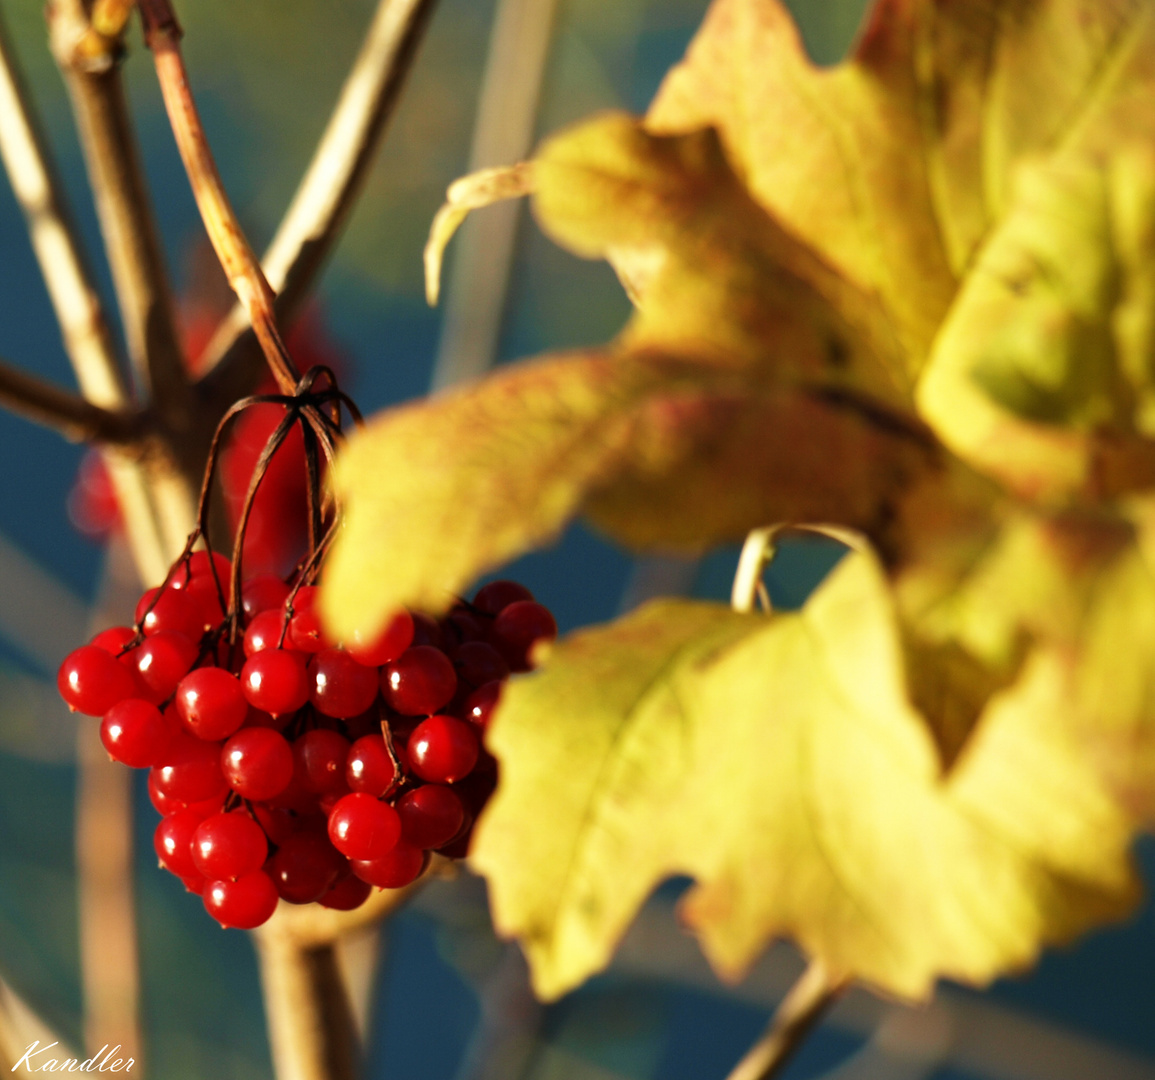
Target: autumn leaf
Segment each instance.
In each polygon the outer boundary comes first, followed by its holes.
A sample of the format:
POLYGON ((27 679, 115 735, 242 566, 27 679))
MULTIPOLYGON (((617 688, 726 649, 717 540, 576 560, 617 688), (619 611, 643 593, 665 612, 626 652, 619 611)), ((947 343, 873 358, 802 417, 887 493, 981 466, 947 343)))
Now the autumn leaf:
POLYGON ((736 979, 774 936, 789 935, 830 966, 907 997, 926 996, 938 976, 979 983, 1032 962, 1040 947, 1130 910, 1137 888, 1128 857, 1129 825, 1057 718, 1066 708, 1052 655, 1036 653, 1011 688, 994 696, 954 769, 944 777, 930 733, 905 696, 900 643, 885 581, 873 556, 847 555, 800 613, 764 618, 690 602, 660 601, 610 626, 579 633, 554 647, 540 671, 509 686, 488 739, 501 764, 502 785, 481 821, 470 863, 488 878, 497 928, 523 941, 539 994, 554 998, 604 966, 638 906, 662 879, 679 873, 696 879, 683 910, 719 973, 736 979))
POLYGON ((883 533, 906 489, 936 470, 934 451, 916 430, 839 398, 771 385, 761 388, 731 373, 652 355, 561 357, 500 372, 480 385, 389 413, 351 440, 334 473, 338 494, 354 494, 327 569, 322 602, 335 634, 379 625, 401 604, 435 612, 446 608, 475 577, 531 547, 551 542, 572 517, 585 509, 611 533, 635 544, 694 550, 743 533, 767 520, 828 520, 883 533), (802 442, 825 447, 827 457, 797 453, 802 442))

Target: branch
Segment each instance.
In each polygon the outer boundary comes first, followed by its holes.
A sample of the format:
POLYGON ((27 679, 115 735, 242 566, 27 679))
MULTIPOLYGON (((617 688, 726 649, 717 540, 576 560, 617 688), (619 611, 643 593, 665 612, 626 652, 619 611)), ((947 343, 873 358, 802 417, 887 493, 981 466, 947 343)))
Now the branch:
POLYGON ((810 1033, 848 984, 848 979, 832 976, 821 961, 813 960, 779 1005, 765 1033, 730 1073, 726 1080, 771 1080, 779 1075, 810 1033))
MULTIPOLYGON (((128 389, 113 348, 101 304, 82 254, 46 149, 35 122, 3 23, 0 21, 0 154, 28 226, 31 241, 61 330, 62 339, 85 400, 111 410, 123 410, 131 404, 128 389)), ((170 558, 171 540, 164 529, 143 469, 122 455, 111 452, 105 455, 140 571, 146 579, 163 577, 170 558)))
POLYGON ((275 297, 233 210, 215 164, 191 90, 179 42, 181 31, 169 0, 139 0, 146 45, 151 50, 168 118, 206 231, 230 285, 244 307, 281 392, 292 394, 300 376, 286 349, 277 328, 273 302, 275 297))
POLYGON ((0 360, 0 403, 14 413, 53 429, 72 441, 83 441, 125 445, 138 442, 145 430, 141 413, 111 410, 94 404, 71 392, 57 387, 0 360))
MULTIPOLYGON (((106 252, 112 273, 130 360, 141 385, 149 388, 156 409, 166 427, 182 433, 191 429, 194 419, 188 411, 193 407, 177 331, 167 273, 116 58, 120 50, 118 35, 132 6, 104 0, 93 9, 91 25, 84 0, 57 0, 49 9, 50 37, 71 97, 106 252)), ((190 475, 197 470, 191 461, 185 471, 190 475)))
MULTIPOLYGON (((261 264, 272 288, 277 292, 276 309, 281 320, 291 319, 332 247, 362 185, 389 119, 393 115, 401 90, 435 5, 435 0, 380 0, 375 16, 309 166, 261 264)), ((206 386, 214 397, 229 400, 251 390, 256 347, 243 308, 238 305, 221 323, 202 357, 206 386)))

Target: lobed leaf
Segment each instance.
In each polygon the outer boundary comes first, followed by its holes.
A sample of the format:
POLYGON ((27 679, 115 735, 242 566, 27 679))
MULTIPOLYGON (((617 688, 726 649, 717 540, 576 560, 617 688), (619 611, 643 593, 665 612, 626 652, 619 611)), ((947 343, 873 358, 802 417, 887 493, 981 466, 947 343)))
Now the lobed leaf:
POLYGON ((332 476, 336 491, 349 502, 342 529, 327 563, 322 609, 338 636, 380 625, 399 605, 441 611, 479 575, 529 548, 551 542, 572 517, 585 509, 614 535, 637 545, 695 550, 740 535, 767 520, 824 520, 883 533, 907 488, 936 470, 935 455, 915 430, 845 399, 769 385, 762 390, 708 364, 688 364, 659 354, 565 356, 500 372, 479 385, 384 414, 351 439, 332 476), (799 454, 802 442, 823 450, 822 454, 799 454))
POLYGON ((501 764, 502 784, 480 822, 470 862, 489 879, 496 926, 524 943, 539 994, 554 998, 606 964, 627 924, 654 885, 673 873, 697 879, 683 909, 720 974, 737 978, 773 936, 788 934, 830 966, 907 997, 924 997, 940 975, 980 984, 1031 961, 1040 947, 1130 910, 1138 888, 1127 854, 1130 826, 1058 719, 1066 708, 1051 654, 1035 654, 1011 689, 995 695, 954 769, 944 777, 928 729, 906 699, 899 639, 884 580, 872 556, 848 555, 799 614, 763 618, 687 602, 658 602, 610 626, 577 634, 553 648, 541 671, 510 684, 488 739, 501 764))

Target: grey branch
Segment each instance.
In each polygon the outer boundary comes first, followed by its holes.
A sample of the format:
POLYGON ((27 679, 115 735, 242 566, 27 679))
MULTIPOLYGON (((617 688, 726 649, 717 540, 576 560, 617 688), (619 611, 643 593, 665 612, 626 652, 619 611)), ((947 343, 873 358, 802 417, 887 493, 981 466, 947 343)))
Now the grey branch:
MULTIPOLYGON (((435 4, 435 0, 381 0, 330 120, 281 225, 261 263, 271 287, 277 292, 276 311, 282 325, 288 322, 309 290, 355 200, 400 93, 435 4)), ((243 308, 238 304, 222 322, 202 357, 205 388, 213 398, 228 399, 249 392, 262 360, 243 308)))

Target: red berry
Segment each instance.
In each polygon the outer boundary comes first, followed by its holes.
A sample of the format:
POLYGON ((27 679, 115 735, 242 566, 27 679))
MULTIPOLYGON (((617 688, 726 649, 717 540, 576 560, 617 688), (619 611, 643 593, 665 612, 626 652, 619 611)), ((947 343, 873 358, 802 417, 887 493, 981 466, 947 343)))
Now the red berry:
POLYGON ((474 607, 484 613, 495 616, 512 603, 522 601, 533 601, 533 595, 526 587, 516 582, 507 580, 497 580, 487 584, 478 591, 473 602, 474 607))
POLYGON ((203 896, 204 890, 208 883, 202 875, 198 875, 187 877, 181 877, 182 884, 185 886, 187 892, 203 896))
POLYGON ((222 926, 228 928, 253 929, 267 921, 276 909, 278 898, 277 891, 270 878, 260 869, 233 881, 211 881, 204 887, 203 896, 205 908, 222 926))
POLYGON ((413 646, 395 660, 382 669, 380 677, 382 692, 388 704, 399 713, 411 716, 430 715, 449 702, 456 691, 457 681, 453 666, 445 654, 432 646, 413 646))
POLYGON ((135 768, 150 767, 159 763, 165 754, 170 741, 177 732, 176 726, 151 703, 135 698, 128 698, 111 707, 102 720, 100 734, 103 745, 113 759, 135 768))
POLYGON ((434 849, 448 843, 459 833, 466 820, 466 812, 458 795, 451 788, 436 784, 426 784, 408 791, 397 801, 396 808, 401 820, 403 840, 419 849, 434 849))
POLYGON ((135 639, 136 633, 132 627, 115 626, 104 630, 94 636, 90 643, 94 647, 100 648, 118 658, 135 639))
POLYGON ((309 698, 316 709, 325 715, 336 718, 348 718, 366 711, 376 699, 379 686, 377 670, 361 665, 345 651, 338 649, 326 649, 317 653, 309 663, 309 698))
POLYGON ((293 601, 294 614, 290 618, 288 640, 292 647, 301 651, 314 653, 330 647, 334 644, 325 632, 315 605, 318 588, 311 586, 305 586, 300 589, 293 601))
POLYGON ((278 609, 271 611, 263 611, 254 616, 245 633, 244 640, 245 655, 250 657, 261 651, 279 647, 284 626, 284 612, 278 609))
POLYGON ((223 582, 223 592, 218 590, 217 584, 211 577, 195 576, 181 592, 193 606, 198 615, 202 632, 208 631, 220 625, 224 618, 228 592, 228 579, 223 582))
POLYGON ((557 625, 551 613, 543 606, 532 601, 517 601, 504 608, 495 620, 493 630, 494 639, 512 668, 516 670, 526 670, 529 665, 529 655, 532 648, 538 641, 555 639, 557 635, 557 625))
MULTIPOLYGON (((187 564, 187 575, 185 582, 193 578, 206 577, 213 580, 209 551, 199 550, 192 553, 187 564)), ((222 553, 213 551, 211 558, 216 568, 216 575, 223 587, 227 590, 232 571, 232 564, 230 559, 222 553)), ((178 572, 170 586, 177 588, 176 580, 181 576, 178 572)))
POLYGON ((465 700, 463 711, 463 718, 483 730, 488 726, 493 711, 500 696, 502 686, 501 682, 494 681, 482 685, 472 692, 465 700))
POLYGON ((202 876, 194 863, 191 845, 195 832, 206 816, 188 808, 163 818, 154 832, 154 848, 162 867, 182 878, 196 878, 202 876))
POLYGON ((358 631, 353 634, 352 638, 345 646, 346 650, 358 663, 370 667, 379 667, 398 657, 411 645, 414 634, 414 621, 409 612, 402 610, 391 618, 382 630, 374 638, 368 639, 358 631))
POLYGON ((445 637, 439 624, 434 620, 422 614, 416 614, 412 616, 414 623, 414 631, 413 646, 431 646, 443 650, 446 644, 445 637))
POLYGON ((362 880, 381 888, 394 889, 406 886, 420 876, 426 864, 425 851, 401 840, 385 855, 370 859, 352 859, 351 864, 354 874, 362 880))
POLYGON ((348 740, 337 732, 319 728, 308 731, 294 742, 292 747, 296 776, 304 789, 315 794, 336 790, 344 785, 346 762, 350 745, 348 740))
POLYGON ((242 605, 245 616, 250 620, 260 613, 270 610, 276 610, 280 615, 280 610, 291 590, 280 578, 275 575, 266 573, 257 575, 244 584, 242 590, 242 605))
POLYGON ((75 650, 66 657, 58 672, 57 679, 58 690, 71 709, 92 716, 102 716, 116 703, 134 695, 136 682, 132 671, 124 664, 119 662, 108 652, 98 646, 84 645, 75 650))
POLYGON ((400 837, 401 825, 397 812, 390 806, 364 793, 351 793, 338 800, 329 816, 328 827, 329 838, 337 850, 351 859, 375 859, 387 854, 395 845, 400 837))
POLYGON ((270 648, 250 655, 241 672, 241 686, 244 696, 254 707, 276 716, 293 713, 303 706, 309 698, 310 685, 302 655, 294 651, 270 648))
POLYGON ((204 741, 178 730, 170 742, 161 763, 153 766, 152 773, 157 791, 166 798, 189 804, 211 799, 224 794, 228 788, 220 767, 221 743, 204 741))
POLYGON ((460 682, 475 688, 490 682, 499 682, 507 678, 510 672, 509 666, 497 649, 487 643, 479 641, 467 641, 456 649, 453 659, 455 670, 460 682))
POLYGON ((264 868, 284 900, 296 904, 304 904, 316 901, 330 890, 342 873, 347 871, 347 861, 332 845, 322 830, 302 830, 286 838, 264 868))
POLYGON ((243 798, 253 801, 262 801, 275 797, 287 788, 293 776, 293 756, 288 742, 279 732, 267 727, 244 727, 225 743, 221 753, 221 770, 229 785, 243 798))
POLYGON ((147 786, 150 801, 155 809, 163 816, 169 816, 186 809, 197 811, 201 819, 220 810, 228 788, 222 788, 219 793, 204 800, 187 803, 164 794, 157 785, 157 770, 155 766, 150 772, 147 786))
POLYGON ((467 724, 450 716, 438 715, 424 720, 413 732, 406 745, 412 770, 419 776, 432 783, 452 783, 462 779, 470 773, 478 759, 479 745, 473 729, 467 724))
POLYGON ((133 653, 136 667, 145 685, 162 701, 172 696, 180 680, 190 669, 198 656, 198 646, 185 635, 169 630, 162 630, 147 638, 133 653))
POLYGON ((197 870, 210 880, 239 878, 261 867, 267 858, 267 841, 263 830, 246 812, 234 811, 227 813, 218 813, 203 820, 194 832, 192 844, 192 857, 197 870))
POLYGON ((144 593, 137 606, 135 616, 137 624, 141 626, 146 637, 161 630, 172 630, 198 641, 203 633, 204 621, 198 605, 181 591, 167 588, 163 591, 153 588, 144 593))
POLYGON ((247 717, 248 707, 238 679, 223 668, 203 667, 190 672, 181 679, 177 688, 175 702, 179 718, 189 731, 203 739, 218 740, 226 738, 238 730, 247 717))
POLYGON ((393 785, 396 779, 394 766, 381 734, 370 734, 356 740, 351 746, 346 763, 346 780, 350 789, 377 797, 383 796, 393 785))
POLYGON ((317 902, 325 907, 337 910, 353 910, 361 906, 369 896, 372 890, 371 884, 351 875, 339 881, 324 895, 317 902))

